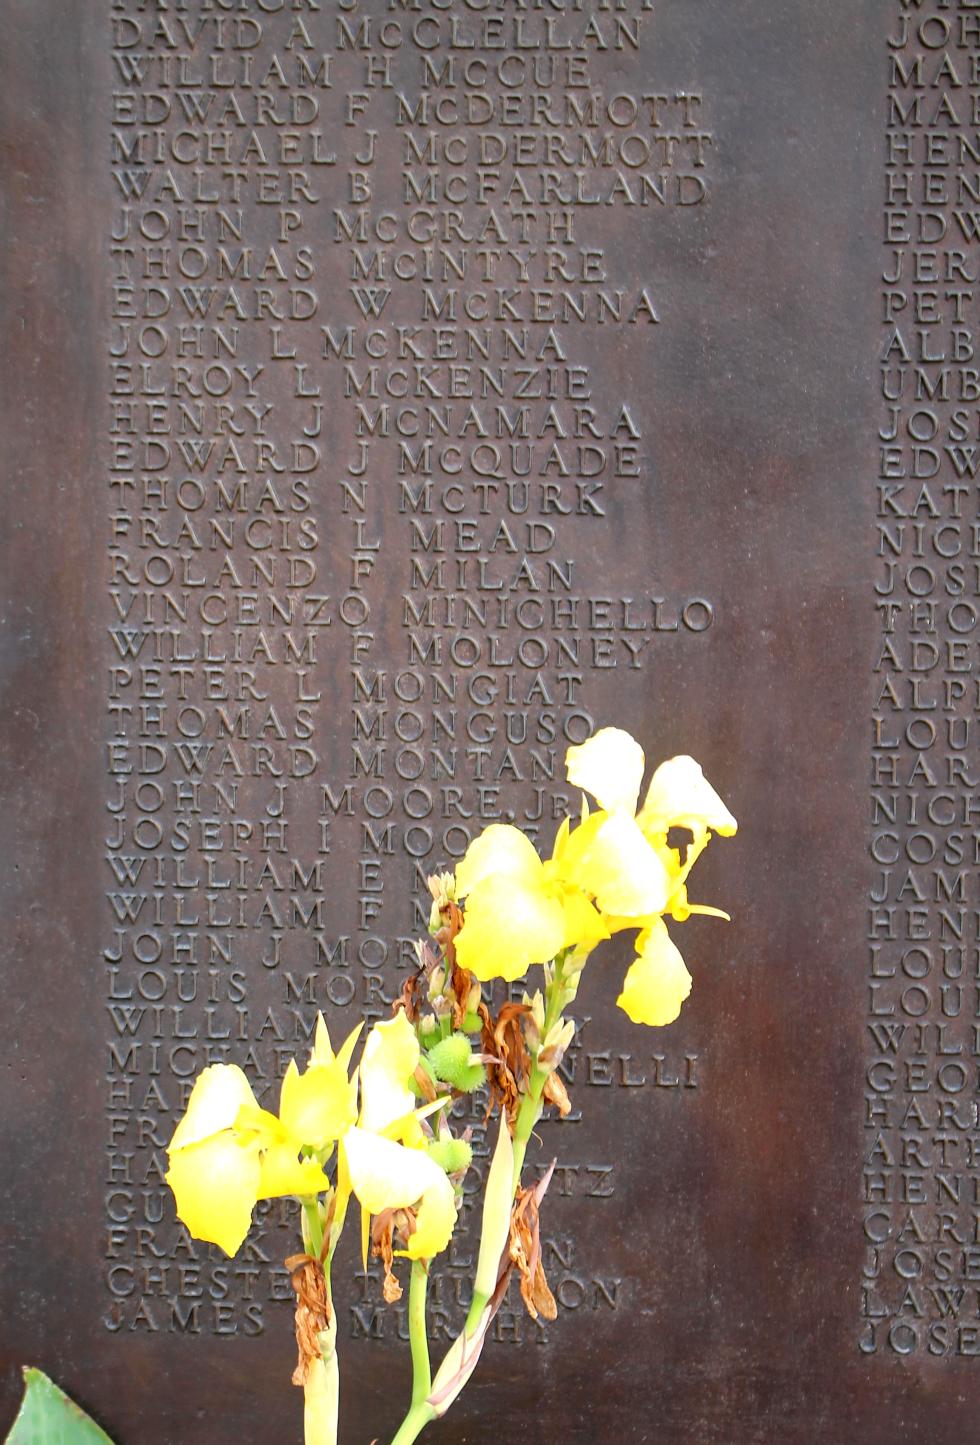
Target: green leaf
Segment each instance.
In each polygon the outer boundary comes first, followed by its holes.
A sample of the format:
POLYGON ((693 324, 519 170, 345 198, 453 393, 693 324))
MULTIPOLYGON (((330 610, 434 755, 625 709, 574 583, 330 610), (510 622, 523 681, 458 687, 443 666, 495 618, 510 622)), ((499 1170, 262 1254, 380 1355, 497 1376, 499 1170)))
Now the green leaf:
POLYGON ((6 1441, 6 1445, 113 1445, 108 1436, 42 1372, 35 1368, 24 1368, 26 1389, 20 1410, 6 1441))

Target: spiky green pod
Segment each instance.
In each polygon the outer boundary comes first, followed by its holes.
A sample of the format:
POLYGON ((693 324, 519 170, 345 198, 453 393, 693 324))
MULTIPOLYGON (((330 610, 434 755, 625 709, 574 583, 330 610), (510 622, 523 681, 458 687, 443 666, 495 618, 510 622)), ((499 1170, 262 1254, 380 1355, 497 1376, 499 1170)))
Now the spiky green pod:
POLYGON ((448 1174, 452 1175, 468 1169, 472 1160, 472 1148, 466 1140, 453 1138, 447 1136, 428 1145, 428 1154, 448 1174))
POLYGON ((455 1033, 434 1045, 428 1053, 428 1060, 438 1079, 463 1092, 470 1092, 481 1085, 485 1078, 485 1071, 481 1064, 473 1062, 470 1040, 464 1033, 455 1033))

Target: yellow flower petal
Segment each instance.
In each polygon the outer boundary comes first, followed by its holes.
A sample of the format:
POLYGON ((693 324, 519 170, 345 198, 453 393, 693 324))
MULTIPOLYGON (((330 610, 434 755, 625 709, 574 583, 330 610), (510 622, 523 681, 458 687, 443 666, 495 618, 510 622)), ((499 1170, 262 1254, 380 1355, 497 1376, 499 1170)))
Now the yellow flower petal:
POLYGON ((681 954, 671 940, 664 924, 658 918, 645 934, 638 939, 639 955, 629 969, 617 1003, 634 1022, 655 1026, 664 1026, 674 1021, 679 1015, 682 1003, 690 994, 692 981, 681 954))
POLYGON ((445 1248, 454 1227, 456 1216, 453 1188, 443 1170, 422 1150, 410 1149, 355 1126, 344 1137, 344 1150, 352 1188, 365 1210, 374 1216, 386 1209, 396 1209, 419 1205, 418 1226, 407 1251, 412 1258, 430 1258, 445 1248))
POLYGON ((548 961, 564 946, 566 929, 564 909, 556 890, 545 886, 541 870, 539 887, 525 887, 508 877, 497 875, 485 878, 467 898, 462 929, 455 939, 456 955, 460 964, 482 982, 498 977, 511 981, 520 978, 532 964, 548 961))
POLYGON ((707 827, 724 836, 733 836, 737 830, 737 822, 713 787, 707 781, 699 764, 690 756, 678 756, 661 764, 653 775, 638 820, 645 833, 663 832, 674 826, 686 827, 694 831, 707 827))
POLYGON ((350 1064, 355 1048, 364 1027, 363 1021, 357 1024, 350 1032, 336 1055, 336 1060, 345 1071, 349 1071, 350 1064))
POLYGON ((254 1142, 263 1148, 274 1142, 283 1142, 289 1137, 278 1116, 254 1104, 242 1106, 234 1122, 234 1128, 237 1138, 246 1143, 254 1142))
POLYGON ((719 918, 731 922, 731 917, 727 912, 709 905, 692 904, 689 899, 686 885, 681 884, 671 896, 667 911, 673 919, 679 922, 685 922, 693 914, 705 915, 719 918))
POLYGON ((584 743, 569 748, 566 755, 567 776, 570 783, 592 794, 602 809, 608 811, 623 810, 634 816, 645 766, 643 750, 631 735, 619 728, 604 728, 584 743))
POLYGON ((380 1132, 393 1122, 412 1112, 417 1099, 409 1085, 419 1061, 420 1053, 418 1039, 404 1012, 400 1011, 393 1019, 373 1025, 365 1044, 360 1069, 361 1097, 360 1125, 364 1129, 380 1132))
POLYGON ((175 1196, 178 1216, 196 1239, 217 1243, 230 1257, 240 1248, 250 1227, 252 1211, 259 1196, 260 1168, 257 1145, 239 1145, 230 1129, 172 1152, 166 1179, 175 1196))
POLYGON ((334 1058, 334 1054, 329 1034, 329 1030, 322 1012, 318 1011, 313 1045, 310 1061, 322 1064, 330 1064, 334 1058))
POLYGON ((291 1140, 272 1144, 260 1153, 260 1175, 258 1183, 258 1198, 313 1195, 329 1188, 329 1181, 317 1162, 310 1159, 299 1161, 296 1144, 291 1140))
POLYGON ((177 1126, 169 1146, 171 1150, 184 1148, 202 1141, 233 1125, 242 1107, 258 1107, 244 1072, 238 1066, 218 1064, 205 1068, 195 1082, 184 1116, 177 1126))
POLYGON ((310 1062, 320 1064, 330 1064, 336 1059, 341 1063, 345 1071, 349 1070, 350 1060, 363 1026, 363 1022, 356 1025, 347 1037, 336 1056, 332 1048, 328 1028, 322 1012, 318 1012, 314 1041, 310 1062))
POLYGON ((430 1259, 445 1249, 449 1242, 455 1226, 457 1215, 454 1189, 446 1175, 440 1170, 441 1178, 434 1178, 430 1187, 423 1193, 417 1213, 416 1230, 408 1240, 406 1252, 410 1259, 430 1259))
POLYGON ((282 1082, 279 1117, 287 1132, 298 1143, 319 1150, 340 1137, 357 1120, 357 1081, 348 1079, 345 1066, 336 1058, 327 1064, 311 1063, 303 1075, 299 1073, 295 1061, 291 1060, 282 1082))
POLYGON ((609 930, 602 916, 583 893, 576 889, 565 889, 562 896, 565 932, 562 947, 590 952, 597 944, 610 936, 609 930))
POLYGON ((532 843, 522 831, 510 825, 490 824, 468 847, 465 855, 456 870, 456 896, 463 899, 484 880, 491 877, 504 876, 533 887, 537 883, 543 865, 532 843))
POLYGON ((603 914, 640 917, 659 913, 665 908, 672 889, 671 881, 662 860, 643 834, 633 817, 625 813, 610 814, 598 812, 571 833, 561 860, 562 875, 595 899, 603 914))
POLYGON ((571 828, 571 819, 567 815, 562 821, 557 832, 552 852, 552 862, 555 867, 560 868, 560 862, 568 840, 571 828))

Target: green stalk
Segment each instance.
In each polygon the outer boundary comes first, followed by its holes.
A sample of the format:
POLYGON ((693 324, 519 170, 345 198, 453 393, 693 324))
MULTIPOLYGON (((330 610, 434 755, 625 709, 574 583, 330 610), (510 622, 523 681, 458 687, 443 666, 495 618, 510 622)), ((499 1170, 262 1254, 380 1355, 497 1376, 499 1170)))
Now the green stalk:
POLYGON ((304 1445, 337 1445, 339 1402, 339 1372, 336 1348, 336 1319, 332 1310, 330 1326, 318 1336, 322 1358, 310 1362, 304 1390, 304 1445))
MULTIPOLYGON (((528 1143, 543 1110, 543 1093, 550 1072, 535 1065, 531 1070, 527 1092, 521 1102, 514 1126, 512 1187, 506 1205, 508 1218, 520 1182, 528 1143)), ((393 1440, 391 1445, 412 1445, 426 1425, 437 1417, 437 1412, 425 1399, 430 1392, 427 1342, 423 1334, 426 1388, 424 1392, 417 1388, 419 1376, 416 1360, 414 1324, 417 1264, 413 1269, 409 1309, 409 1317, 416 1385, 411 1408, 393 1440)), ((574 996, 577 986, 577 974, 569 983, 564 979, 565 956, 563 952, 556 960, 554 976, 547 990, 543 1038, 559 1020, 565 1003, 574 996)), ((487 1292, 475 1290, 462 1335, 449 1352, 451 1357, 461 1343, 475 1337, 490 1297, 487 1292)), ((494 1208, 484 1215, 481 1245, 485 1234, 492 1239, 502 1223, 498 1210, 494 1208)), ((422 1327, 424 1332, 424 1282, 419 1285, 421 1292, 422 1327)), ((440 1408, 444 1414, 455 1395, 444 1401, 440 1408)))
POLYGON ((428 1277, 426 1262, 416 1259, 412 1265, 410 1284, 408 1314, 413 1373, 412 1408, 424 1402, 431 1391, 431 1371, 428 1346, 426 1320, 426 1296, 428 1277))
POLYGON ((543 1112, 542 1097, 547 1075, 535 1069, 532 1073, 528 1093, 522 1101, 515 1124, 514 1143, 514 1191, 515 1195, 520 1184, 526 1152, 531 1136, 543 1112))
POLYGON ((412 1445, 427 1424, 436 1418, 436 1412, 423 1401, 417 1405, 413 1405, 392 1441, 392 1445, 412 1445))
POLYGON ((318 1200, 316 1196, 308 1196, 301 1199, 302 1209, 302 1230, 303 1242, 307 1252, 317 1260, 321 1258, 323 1243, 323 1231, 318 1200))
MULTIPOLYGON (((542 1097, 549 1073, 534 1066, 529 1079, 528 1092, 522 1100, 515 1123, 514 1138, 514 1191, 515 1195, 520 1183, 528 1143, 543 1110, 542 1097)), ((552 1027, 560 1018, 565 999, 564 965, 565 955, 560 953, 555 963, 555 975, 547 992, 545 1020, 541 1038, 546 1037, 552 1027)))
MULTIPOLYGON (((528 1090, 521 1102, 514 1125, 512 1189, 507 1207, 509 1211, 520 1184, 526 1152, 532 1134, 543 1112, 543 1094, 549 1072, 534 1065, 528 1080, 528 1090)), ((542 1033, 543 1039, 559 1019, 569 990, 564 977, 564 966, 566 954, 562 953, 556 959, 554 976, 547 990, 545 1017, 542 1033)), ((475 1290, 464 1329, 465 1335, 472 1336, 489 1300, 489 1295, 475 1290)), ((484 1227, 489 1227, 490 1222, 485 1220, 484 1227)), ((577 979, 572 982, 577 986, 577 979)))
POLYGON ((426 1296, 428 1280, 427 1262, 415 1259, 412 1265, 410 1280, 408 1313, 409 1333, 413 1370, 413 1385, 411 1406, 391 1445, 410 1445, 426 1425, 436 1418, 436 1413, 427 1402, 432 1386, 426 1322, 426 1296))
MULTIPOLYGON (((332 1297, 328 1259, 324 1268, 329 1308, 329 1324, 317 1337, 322 1357, 309 1362, 304 1389, 304 1445, 337 1445, 339 1405, 339 1371, 336 1347, 337 1326, 332 1297)), ((323 1253, 323 1226, 317 1196, 308 1196, 301 1199, 302 1211, 301 1218, 303 1243, 307 1253, 319 1260, 323 1253)))

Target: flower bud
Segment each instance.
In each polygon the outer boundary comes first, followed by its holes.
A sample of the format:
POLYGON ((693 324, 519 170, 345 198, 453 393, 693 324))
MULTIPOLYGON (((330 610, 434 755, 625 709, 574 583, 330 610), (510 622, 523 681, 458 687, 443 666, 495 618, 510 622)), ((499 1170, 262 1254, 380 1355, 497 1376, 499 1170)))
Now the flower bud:
POLYGON ((532 998, 524 997, 531 1008, 533 1020, 539 1031, 543 1030, 545 1021, 545 1006, 543 997, 541 991, 537 990, 532 998))
POLYGON ((427 886, 437 908, 444 909, 450 902, 456 902, 455 887, 455 878, 453 872, 445 872, 427 877, 427 886))
POLYGON ((570 953, 566 958, 564 966, 564 974, 567 980, 578 976, 584 968, 590 955, 590 949, 581 949, 570 953))
POLYGON ((537 1058, 538 1067, 553 1070, 558 1068, 574 1036, 575 1024, 573 1019, 557 1020, 549 1031, 537 1058))

